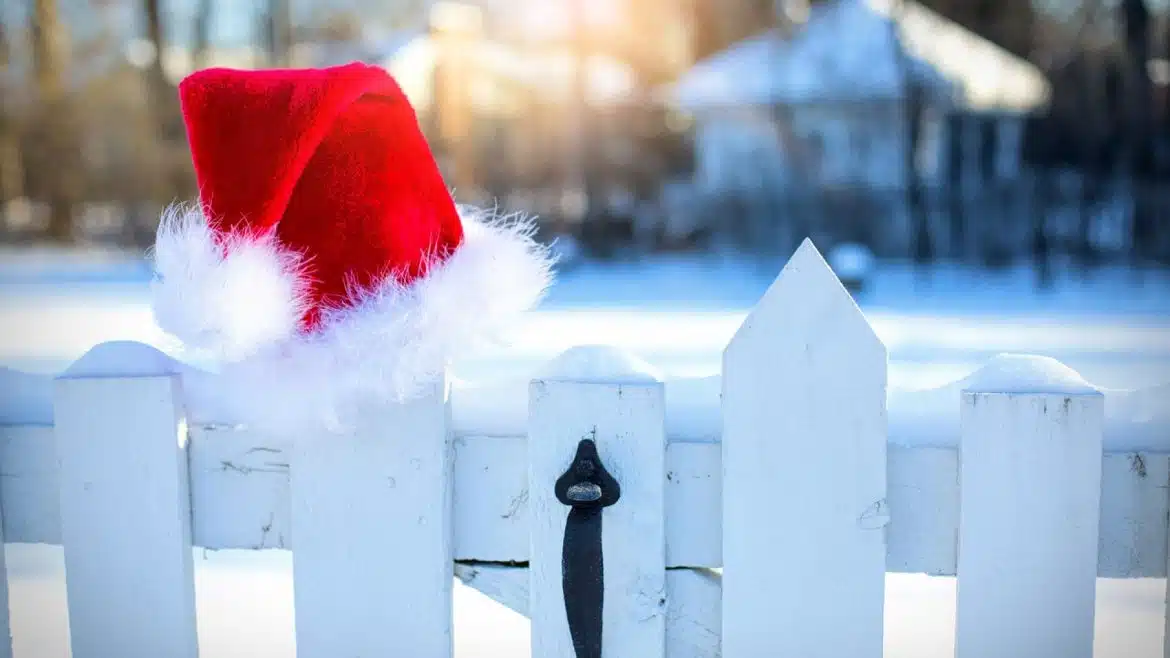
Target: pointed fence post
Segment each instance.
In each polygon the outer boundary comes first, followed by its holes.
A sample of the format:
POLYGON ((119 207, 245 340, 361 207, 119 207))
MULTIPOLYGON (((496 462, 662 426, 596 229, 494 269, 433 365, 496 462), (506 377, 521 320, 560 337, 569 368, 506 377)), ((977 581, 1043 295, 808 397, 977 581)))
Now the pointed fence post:
POLYGON ((72 652, 73 658, 159 658, 196 658, 198 654, 187 456, 187 428, 182 407, 181 385, 172 362, 149 346, 114 342, 95 347, 54 382, 55 435, 60 472, 60 510, 72 652))
POLYGON ((736 334, 724 353, 723 398, 723 656, 800 656, 804 658, 881 658, 883 650, 886 500, 886 411, 887 353, 865 318, 812 243, 806 239, 736 334))
POLYGON ((444 381, 427 394, 404 404, 387 404, 375 418, 362 418, 355 433, 333 436, 307 435, 296 439, 290 463, 291 529, 293 536, 294 596, 297 652, 298 658, 326 658, 388 656, 450 658, 453 654, 452 611, 453 578, 452 525, 452 443, 450 434, 448 388, 444 381))
POLYGON ((956 658, 1021 658, 1041 656, 1091 658, 1093 652, 1096 580, 1098 571, 1100 500, 1103 454, 1104 397, 1063 364, 1041 357, 1009 356, 1000 357, 971 378, 961 398, 960 507, 956 625, 956 658))
MULTIPOLYGON (((544 658, 574 658, 597 654, 575 652, 568 620, 563 578, 567 570, 577 569, 581 551, 588 552, 591 535, 584 531, 566 536, 570 508, 558 500, 553 487, 568 470, 583 440, 594 442, 602 465, 621 487, 618 502, 601 510, 602 655, 664 658, 666 638, 665 502, 665 416, 663 384, 634 358, 610 348, 578 347, 568 351, 551 364, 548 374, 531 382, 529 408, 529 498, 531 523, 530 608, 533 656, 544 658)), ((586 595, 593 580, 570 598, 570 606, 591 598, 586 595)))

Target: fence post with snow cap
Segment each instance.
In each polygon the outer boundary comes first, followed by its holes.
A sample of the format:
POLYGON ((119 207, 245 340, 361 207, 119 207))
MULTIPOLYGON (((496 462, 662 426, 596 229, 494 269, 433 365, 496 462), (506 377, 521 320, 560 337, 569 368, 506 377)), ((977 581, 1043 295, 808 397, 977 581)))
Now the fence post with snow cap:
POLYGON ((884 588, 886 565, 885 526, 889 519, 886 501, 886 350, 854 302, 810 241, 803 243, 730 342, 724 354, 723 397, 723 655, 879 658, 883 652, 884 588))
POLYGON ((188 439, 178 365, 151 347, 134 343, 107 343, 94 348, 56 379, 54 390, 56 450, 60 468, 60 519, 73 658, 155 658, 159 656, 190 658, 198 657, 187 452, 188 439))
POLYGON ((362 417, 351 432, 338 436, 304 435, 295 439, 290 467, 291 523, 293 538, 294 602, 298 658, 334 658, 338 656, 417 656, 431 658, 449 658, 453 655, 452 448, 449 426, 448 387, 445 379, 414 400, 387 405, 362 417))
POLYGON ((1104 396, 1066 366, 1046 357, 1004 355, 994 360, 968 381, 962 393, 960 455, 960 516, 957 572, 956 658, 1027 658, 1038 656, 1089 658, 1093 655, 1103 447, 1104 396))
POLYGON ((601 621, 601 645, 606 656, 637 656, 641 658, 665 658, 667 605, 665 557, 665 419, 663 383, 649 368, 630 355, 602 346, 581 346, 560 355, 531 383, 529 399, 529 498, 531 521, 530 610, 533 655, 545 658, 589 658, 601 655, 585 635, 586 646, 575 650, 574 643, 593 621, 601 621), (577 570, 592 571, 591 566, 576 561, 598 557, 580 544, 593 538, 588 532, 574 531, 568 506, 559 501, 553 486, 568 472, 581 445, 595 445, 601 464, 621 488, 618 502, 600 511, 600 571, 592 574, 600 583, 581 578, 577 570), (582 601, 601 610, 576 610, 582 601), (598 601, 589 589, 602 587, 598 601))

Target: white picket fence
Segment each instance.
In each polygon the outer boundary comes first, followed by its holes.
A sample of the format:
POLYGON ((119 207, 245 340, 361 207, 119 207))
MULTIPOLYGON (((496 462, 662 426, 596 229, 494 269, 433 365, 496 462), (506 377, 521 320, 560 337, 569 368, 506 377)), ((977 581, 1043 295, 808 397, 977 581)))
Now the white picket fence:
POLYGON ((100 345, 52 382, 52 424, 0 426, 0 494, 5 542, 63 544, 73 658, 178 658, 198 656, 192 547, 293 550, 297 654, 303 658, 398 656, 451 658, 453 577, 530 618, 534 658, 572 658, 561 587, 561 548, 568 510, 552 490, 584 437, 596 440, 603 463, 622 485, 622 499, 604 512, 604 654, 614 658, 880 657, 883 652, 885 572, 958 575, 956 653, 959 658, 1090 657, 1093 651, 1096 578, 1166 577, 1170 462, 1165 390, 1101 393, 1052 360, 1004 357, 952 387, 901 397, 900 419, 923 415, 923 422, 888 422, 887 350, 814 247, 803 245, 725 349, 716 436, 697 437, 677 428, 705 413, 671 399, 670 388, 621 352, 588 346, 568 351, 528 387, 526 432, 496 436, 451 420, 463 401, 444 384, 413 404, 388 407, 348 437, 268 437, 205 419, 187 423, 215 392, 214 376, 189 370, 144 345, 100 345))

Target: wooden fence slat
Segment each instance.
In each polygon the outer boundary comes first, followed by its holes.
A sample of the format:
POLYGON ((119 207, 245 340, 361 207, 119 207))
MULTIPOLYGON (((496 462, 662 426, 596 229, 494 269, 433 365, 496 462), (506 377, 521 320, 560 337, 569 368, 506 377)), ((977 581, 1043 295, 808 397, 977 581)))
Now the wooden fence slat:
POLYGON ((961 394, 960 509, 956 627, 956 658, 1020 658, 1040 656, 1091 658, 1093 652, 1095 597, 1098 564, 1099 514, 1101 500, 1103 397, 1092 389, 1013 392, 999 392, 975 386, 961 394))
POLYGON ((625 381, 575 381, 571 379, 534 380, 530 387, 529 506, 531 535, 530 592, 532 655, 544 658, 574 658, 562 588, 562 553, 568 508, 555 498, 554 483, 572 464, 580 439, 593 438, 604 467, 621 485, 620 501, 603 511, 602 532, 604 572, 603 643, 605 655, 665 658, 667 602, 665 560, 665 443, 664 392, 662 383, 637 376, 625 381))
POLYGON ((0 508, 0 658, 13 658, 13 653, 10 616, 9 591, 4 546, 3 521, 3 510, 0 508))
MULTIPOLYGON (((1166 588, 1167 586, 1167 605, 1165 611, 1163 645, 1163 652, 1164 658, 1170 658, 1170 579, 1167 579, 1166 588)), ((1170 532, 1167 536, 1168 547, 1167 550, 1168 562, 1170 562, 1170 532)), ((1167 497, 1170 498, 1170 487, 1167 487, 1167 497)), ((1167 564, 1167 572, 1170 573, 1170 564, 1167 564)))
POLYGON ((54 404, 60 497, 61 535, 64 551, 72 656, 76 658, 155 658, 160 657, 195 658, 198 654, 189 499, 186 425, 181 409, 181 387, 177 376, 75 378, 68 373, 55 382, 54 404))
POLYGON ((864 317, 811 242, 804 242, 736 334, 724 354, 723 401, 723 656, 775 656, 880 658, 883 650, 884 590, 886 563, 886 411, 887 353, 864 317))
POLYGON ((453 654, 452 613, 453 568, 451 495, 452 489, 452 462, 446 382, 415 401, 382 407, 377 417, 360 419, 358 430, 342 436, 303 436, 290 448, 290 525, 295 544, 293 557, 296 641, 298 658, 360 658, 378 656, 417 656, 421 658, 450 658, 453 654))

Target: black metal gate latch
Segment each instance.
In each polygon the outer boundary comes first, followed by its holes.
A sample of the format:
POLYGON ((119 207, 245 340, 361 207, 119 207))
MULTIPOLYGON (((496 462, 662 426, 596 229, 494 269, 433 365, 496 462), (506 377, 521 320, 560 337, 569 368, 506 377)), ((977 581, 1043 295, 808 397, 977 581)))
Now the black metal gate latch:
POLYGON ((566 524, 562 554, 562 585, 569 630, 577 658, 601 658, 603 597, 604 590, 602 544, 602 509, 616 503, 620 497, 620 485, 602 466, 594 440, 584 439, 579 442, 575 458, 569 468, 555 483, 555 496, 561 503, 571 507, 566 524))

